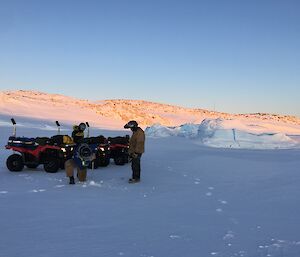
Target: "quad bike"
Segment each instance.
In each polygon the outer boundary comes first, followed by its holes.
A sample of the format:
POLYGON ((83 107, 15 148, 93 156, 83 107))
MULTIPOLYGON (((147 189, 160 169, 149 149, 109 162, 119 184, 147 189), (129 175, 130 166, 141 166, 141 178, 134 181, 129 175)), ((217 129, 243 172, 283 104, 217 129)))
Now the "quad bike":
POLYGON ((114 159, 115 164, 118 165, 124 165, 124 164, 129 162, 129 156, 128 152, 129 146, 129 135, 127 135, 123 137, 120 136, 116 137, 109 137, 108 139, 110 150, 110 158, 114 159))
POLYGON ((57 172, 64 162, 64 160, 68 158, 67 150, 64 151, 64 148, 54 143, 53 139, 47 138, 39 138, 41 137, 36 138, 16 137, 16 122, 12 117, 11 121, 13 125, 14 129, 13 134, 9 139, 7 144, 5 148, 14 151, 14 153, 8 157, 6 163, 7 167, 10 171, 17 172, 23 170, 24 166, 32 169, 37 168, 41 163, 44 167, 44 170, 47 172, 53 173, 57 172))

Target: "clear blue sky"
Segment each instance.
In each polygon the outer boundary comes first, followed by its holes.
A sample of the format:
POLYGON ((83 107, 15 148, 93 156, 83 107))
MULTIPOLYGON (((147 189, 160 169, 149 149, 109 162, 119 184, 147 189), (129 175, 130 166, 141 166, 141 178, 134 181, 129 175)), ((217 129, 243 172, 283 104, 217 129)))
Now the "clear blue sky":
POLYGON ((0 0, 0 90, 31 89, 94 100, 118 98, 147 100, 200 108, 215 109, 219 111, 239 113, 254 112, 268 112, 300 116, 300 0, 209 0, 205 1, 175 0, 118 0, 83 0, 79 1, 51 0, 0 0))

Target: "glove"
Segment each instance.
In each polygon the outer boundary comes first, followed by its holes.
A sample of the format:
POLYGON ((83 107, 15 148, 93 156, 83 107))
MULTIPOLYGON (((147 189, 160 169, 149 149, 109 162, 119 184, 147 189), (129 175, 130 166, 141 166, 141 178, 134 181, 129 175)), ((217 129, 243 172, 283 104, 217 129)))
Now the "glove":
POLYGON ((139 156, 137 155, 139 154, 134 153, 130 154, 130 157, 133 158, 137 158, 139 156))

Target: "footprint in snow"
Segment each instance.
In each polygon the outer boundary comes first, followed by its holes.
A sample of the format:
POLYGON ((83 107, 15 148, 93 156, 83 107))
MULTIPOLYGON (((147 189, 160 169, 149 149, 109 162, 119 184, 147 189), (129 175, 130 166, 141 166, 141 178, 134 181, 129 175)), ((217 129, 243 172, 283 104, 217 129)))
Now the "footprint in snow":
POLYGON ((178 235, 171 235, 169 236, 171 240, 172 239, 175 240, 173 239, 178 239, 182 238, 178 235))
POLYGON ((223 240, 229 240, 234 239, 235 236, 233 231, 229 231, 223 236, 223 240))
POLYGON ((58 188, 65 187, 65 185, 58 185, 54 186, 54 188, 58 188))
MULTIPOLYGON (((208 192, 207 191, 206 196, 212 196, 212 192, 208 192)), ((215 189, 213 188, 215 187, 208 187, 208 191, 209 189, 210 191, 215 189)))
POLYGON ((228 202, 224 200, 219 200, 220 203, 226 205, 228 202))
POLYGON ((90 186, 101 187, 102 187, 102 183, 100 183, 102 182, 98 183, 94 181, 90 181, 89 184, 90 186))
MULTIPOLYGON (((245 251, 239 251, 238 254, 238 256, 242 257, 247 256, 247 252, 245 251)), ((270 257, 272 256, 268 254, 267 256, 271 256, 270 257)), ((237 255, 236 253, 235 255, 237 255)))
POLYGON ((52 181, 63 182, 63 180, 62 179, 52 178, 46 178, 50 181, 52 181))
POLYGON ((40 192, 44 192, 47 190, 43 189, 35 189, 28 192, 36 193, 40 192))

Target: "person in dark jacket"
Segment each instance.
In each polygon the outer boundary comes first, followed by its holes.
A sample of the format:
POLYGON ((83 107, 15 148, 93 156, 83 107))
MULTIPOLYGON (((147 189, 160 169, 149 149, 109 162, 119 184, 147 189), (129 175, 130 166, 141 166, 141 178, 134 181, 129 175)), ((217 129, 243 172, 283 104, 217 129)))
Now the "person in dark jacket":
POLYGON ((141 157, 145 150, 145 134, 143 130, 139 127, 137 122, 133 120, 131 120, 124 127, 125 129, 130 128, 133 133, 129 141, 129 149, 128 151, 129 155, 132 159, 132 166, 131 164, 132 170, 132 178, 129 179, 129 183, 136 183, 140 181, 141 167, 141 157))
MULTIPOLYGON (((79 166, 74 159, 74 158, 67 160, 65 163, 66 176, 70 178, 69 184, 75 184, 74 174, 74 170, 76 167, 77 171, 77 176, 79 180, 79 181, 83 182, 86 180, 87 170, 84 166, 84 168, 79 166)), ((81 143, 83 142, 84 136, 84 131, 86 127, 85 123, 81 123, 77 126, 78 125, 73 126, 72 138, 74 142, 77 146, 81 143)))

